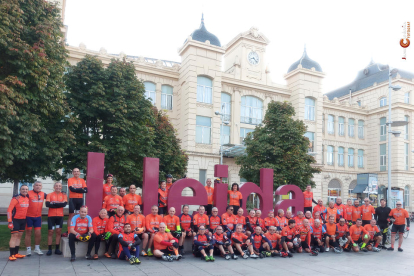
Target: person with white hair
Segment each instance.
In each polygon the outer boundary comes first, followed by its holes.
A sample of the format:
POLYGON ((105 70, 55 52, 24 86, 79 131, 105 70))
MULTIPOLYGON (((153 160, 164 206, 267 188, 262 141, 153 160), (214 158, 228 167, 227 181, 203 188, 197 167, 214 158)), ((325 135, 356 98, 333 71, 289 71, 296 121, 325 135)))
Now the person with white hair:
POLYGON ((403 202, 399 201, 396 204, 396 208, 392 209, 389 215, 390 219, 393 221, 393 225, 391 231, 391 246, 386 250, 392 251, 394 250, 395 236, 398 232, 399 235, 398 246, 398 251, 401 252, 404 250, 401 248, 403 240, 403 236, 405 229, 408 231, 410 230, 410 221, 408 211, 402 208, 402 203, 403 202))

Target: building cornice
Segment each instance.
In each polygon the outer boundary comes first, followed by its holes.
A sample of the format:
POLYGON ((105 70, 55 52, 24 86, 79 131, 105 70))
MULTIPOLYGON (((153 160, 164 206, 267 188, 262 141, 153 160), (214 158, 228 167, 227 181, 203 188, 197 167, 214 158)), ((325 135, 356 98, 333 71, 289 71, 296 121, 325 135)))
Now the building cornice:
POLYGON ((290 90, 285 86, 279 85, 281 86, 271 86, 263 84, 246 81, 232 78, 226 76, 222 76, 222 83, 225 83, 231 86, 236 87, 252 89, 265 92, 268 92, 281 94, 289 96, 291 95, 290 90))

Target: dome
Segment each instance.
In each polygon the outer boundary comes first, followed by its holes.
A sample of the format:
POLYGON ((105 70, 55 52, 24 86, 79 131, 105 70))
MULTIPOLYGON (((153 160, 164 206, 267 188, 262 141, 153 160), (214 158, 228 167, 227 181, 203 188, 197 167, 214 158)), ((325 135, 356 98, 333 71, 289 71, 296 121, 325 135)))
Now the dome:
POLYGON ((315 68, 315 72, 316 71, 322 72, 322 69, 320 65, 315 61, 309 58, 306 51, 306 47, 305 46, 304 51, 302 57, 297 61, 290 66, 288 70, 288 73, 298 68, 299 63, 302 67, 303 68, 310 69, 315 68))
POLYGON ((207 31, 207 30, 204 24, 204 19, 202 14, 202 16, 201 23, 199 29, 197 29, 189 36, 191 36, 193 40, 199 41, 205 43, 207 39, 208 40, 209 40, 211 45, 213 45, 221 47, 221 44, 218 38, 213 34, 207 31))

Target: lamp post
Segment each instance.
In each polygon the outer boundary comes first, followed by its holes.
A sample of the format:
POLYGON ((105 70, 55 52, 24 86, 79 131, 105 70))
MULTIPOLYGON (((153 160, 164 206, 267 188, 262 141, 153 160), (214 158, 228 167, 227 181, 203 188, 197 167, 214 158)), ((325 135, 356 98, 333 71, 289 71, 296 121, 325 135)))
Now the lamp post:
MULTIPOLYGON (((220 165, 224 164, 223 163, 223 141, 224 143, 223 134, 223 124, 229 125, 229 122, 224 120, 225 119, 224 116, 226 114, 221 113, 218 111, 215 112, 216 115, 220 115, 221 121, 221 125, 220 130, 221 128, 220 137, 220 165)), ((224 109, 224 103, 221 108, 224 109)))

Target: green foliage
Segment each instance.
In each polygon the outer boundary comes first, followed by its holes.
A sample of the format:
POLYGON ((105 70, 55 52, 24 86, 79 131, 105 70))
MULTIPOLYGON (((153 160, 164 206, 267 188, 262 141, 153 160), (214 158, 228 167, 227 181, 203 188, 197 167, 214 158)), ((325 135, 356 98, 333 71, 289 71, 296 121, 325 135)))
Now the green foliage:
POLYGON ((293 119, 295 112, 291 104, 286 102, 276 102, 272 101, 269 105, 263 121, 264 125, 255 127, 257 128, 248 135, 244 141, 246 146, 246 155, 237 158, 235 163, 241 166, 240 172, 240 176, 254 183, 260 183, 260 174, 259 170, 262 168, 270 168, 274 170, 274 187, 289 184, 293 184, 299 186, 303 191, 308 184, 315 185, 314 181, 311 179, 314 173, 320 173, 320 169, 310 165, 316 163, 315 159, 307 153, 309 142, 308 138, 304 137, 306 131, 306 127, 303 121, 293 119))
POLYGON ((54 176, 60 167, 59 163, 62 155, 68 146, 72 144, 74 137, 71 131, 72 127, 76 120, 65 116, 69 111, 64 95, 65 85, 62 78, 67 64, 67 53, 63 44, 64 38, 61 29, 63 27, 60 16, 60 10, 55 5, 43 0, 9 0, 0 2, 0 149, 0 182, 11 181, 15 182, 15 192, 19 181, 33 181, 35 176, 43 177, 54 176))

